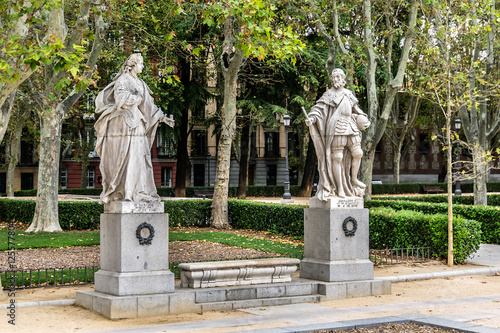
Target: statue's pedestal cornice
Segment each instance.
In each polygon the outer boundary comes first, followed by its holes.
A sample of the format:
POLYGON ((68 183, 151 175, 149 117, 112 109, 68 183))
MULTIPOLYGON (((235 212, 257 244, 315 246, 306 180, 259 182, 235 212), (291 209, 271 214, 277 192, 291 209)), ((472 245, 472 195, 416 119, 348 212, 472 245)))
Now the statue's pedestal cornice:
POLYGON ((361 197, 348 197, 344 198, 334 197, 328 197, 326 201, 321 200, 316 197, 314 197, 309 200, 309 208, 330 209, 364 209, 364 199, 361 197))

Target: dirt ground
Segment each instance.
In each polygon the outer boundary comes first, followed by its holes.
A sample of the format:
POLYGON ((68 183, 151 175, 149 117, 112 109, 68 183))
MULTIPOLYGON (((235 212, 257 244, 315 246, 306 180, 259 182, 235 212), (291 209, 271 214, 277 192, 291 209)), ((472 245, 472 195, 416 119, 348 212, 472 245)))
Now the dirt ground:
MULTIPOLYGON (((394 315, 408 313, 416 313, 437 315, 469 311, 472 305, 475 311, 500 310, 500 302, 469 304, 447 302, 443 305, 418 308, 410 307, 406 308, 404 304, 429 300, 442 300, 466 297, 470 297, 500 295, 500 276, 465 276, 451 278, 392 283, 392 295, 385 295, 322 302, 320 305, 333 308, 350 308, 365 307, 388 304, 402 304, 389 312, 367 312, 359 311, 357 315, 350 316, 349 319, 356 319, 394 315)), ((132 319, 110 320, 94 312, 75 306, 44 306, 40 307, 21 307, 16 309, 16 326, 8 324, 6 315, 0 317, 0 332, 21 332, 25 333, 46 331, 55 332, 82 332, 177 323, 218 319, 239 318, 253 315, 240 311, 221 311, 132 319)), ((50 287, 17 291, 15 297, 16 303, 52 300, 75 299, 75 291, 92 289, 93 285, 74 287, 50 287)), ((433 262, 424 264, 375 267, 375 276, 402 275, 459 269, 478 268, 471 265, 461 265, 450 268, 439 262, 433 262)), ((500 328, 500 317, 474 323, 481 325, 500 328)), ((269 328, 273 326, 279 326, 281 323, 248 326, 243 329, 269 328)), ((203 332, 224 332, 236 330, 232 327, 203 330, 203 332)))

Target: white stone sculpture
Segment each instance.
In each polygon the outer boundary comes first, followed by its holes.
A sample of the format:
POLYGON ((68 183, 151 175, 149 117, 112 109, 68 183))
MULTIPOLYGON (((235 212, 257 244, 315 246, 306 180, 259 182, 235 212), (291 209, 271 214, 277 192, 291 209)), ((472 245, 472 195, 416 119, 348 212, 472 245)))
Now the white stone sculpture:
POLYGON ((319 200, 326 201, 330 197, 363 197, 366 185, 357 179, 363 152, 361 148, 361 131, 369 127, 370 123, 366 114, 358 107, 358 101, 352 92, 344 88, 346 83, 344 72, 340 69, 333 69, 331 76, 333 87, 326 91, 323 95, 311 109, 310 113, 306 115, 305 124, 310 127, 310 132, 315 148, 318 160, 319 181, 316 196, 319 200))
POLYGON ((94 125, 97 132, 96 150, 101 159, 100 166, 103 190, 100 199, 100 204, 116 201, 151 202, 160 201, 155 185, 151 157, 151 149, 156 133, 157 125, 161 120, 173 128, 174 124, 173 117, 168 117, 155 104, 149 88, 144 81, 137 77, 144 67, 142 55, 136 53, 129 56, 112 82, 103 90, 99 93, 96 99, 96 113, 101 115, 94 125))

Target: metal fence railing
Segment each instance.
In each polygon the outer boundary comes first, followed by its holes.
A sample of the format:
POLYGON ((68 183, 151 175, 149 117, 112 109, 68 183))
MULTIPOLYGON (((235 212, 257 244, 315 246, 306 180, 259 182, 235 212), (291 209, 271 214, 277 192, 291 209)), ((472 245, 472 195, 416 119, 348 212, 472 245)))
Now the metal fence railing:
POLYGON ((379 265, 404 264, 402 263, 420 263, 430 261, 432 257, 431 254, 431 247, 422 247, 420 248, 410 248, 390 249, 374 250, 370 250, 370 259, 376 266, 379 265))
MULTIPOLYGON (((4 289, 17 289, 36 288, 48 286, 69 286, 90 284, 94 283, 94 275, 99 270, 99 266, 84 266, 80 267, 68 268, 63 269, 59 268, 27 269, 11 270, 0 272, 1 281, 4 289)), ((370 260, 376 265, 383 265, 426 262, 432 259, 430 246, 421 248, 385 249, 381 250, 370 250, 370 260)), ((175 262, 170 262, 170 269, 177 277, 179 276, 178 265, 181 263, 175 262)), ((254 259, 260 259, 258 258, 240 258, 235 260, 254 259)), ((300 260, 303 256, 295 256, 300 260)), ((183 261, 187 263, 192 261, 183 261)))
POLYGON ((1 281, 4 289, 16 289, 35 288, 47 286, 56 286, 79 285, 89 284, 94 282, 94 274, 100 268, 96 266, 84 266, 82 267, 77 267, 64 269, 56 268, 30 269, 9 270, 0 273, 1 281))

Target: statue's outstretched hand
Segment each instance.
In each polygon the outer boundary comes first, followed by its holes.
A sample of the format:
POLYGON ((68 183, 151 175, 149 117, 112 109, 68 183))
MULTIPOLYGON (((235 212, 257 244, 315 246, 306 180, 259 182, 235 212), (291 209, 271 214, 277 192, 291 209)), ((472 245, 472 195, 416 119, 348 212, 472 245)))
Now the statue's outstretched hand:
POLYGON ((165 115, 164 115, 162 119, 160 120, 165 123, 169 126, 173 128, 175 125, 175 120, 174 120, 172 115, 169 116, 165 115))

